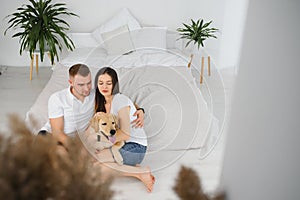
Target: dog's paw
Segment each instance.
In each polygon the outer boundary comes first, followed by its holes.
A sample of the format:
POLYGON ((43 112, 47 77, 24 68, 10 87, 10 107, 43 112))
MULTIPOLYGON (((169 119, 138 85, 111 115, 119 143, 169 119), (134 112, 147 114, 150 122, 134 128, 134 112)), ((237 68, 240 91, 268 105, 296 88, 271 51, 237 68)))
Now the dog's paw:
POLYGON ((117 164, 119 165, 123 165, 123 159, 121 155, 122 154, 118 154, 118 153, 114 155, 114 158, 117 164))
POLYGON ((98 150, 102 150, 106 148, 110 148, 113 144, 109 142, 101 141, 100 142, 96 142, 94 145, 94 149, 95 148, 98 150))

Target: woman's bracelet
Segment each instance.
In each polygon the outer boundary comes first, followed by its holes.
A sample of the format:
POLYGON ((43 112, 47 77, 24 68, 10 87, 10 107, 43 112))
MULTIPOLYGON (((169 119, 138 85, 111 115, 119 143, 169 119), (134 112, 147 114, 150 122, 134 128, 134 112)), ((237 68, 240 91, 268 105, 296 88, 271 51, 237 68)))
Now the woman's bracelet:
POLYGON ((145 115, 145 110, 144 109, 140 107, 141 108, 136 109, 138 110, 142 110, 145 115))

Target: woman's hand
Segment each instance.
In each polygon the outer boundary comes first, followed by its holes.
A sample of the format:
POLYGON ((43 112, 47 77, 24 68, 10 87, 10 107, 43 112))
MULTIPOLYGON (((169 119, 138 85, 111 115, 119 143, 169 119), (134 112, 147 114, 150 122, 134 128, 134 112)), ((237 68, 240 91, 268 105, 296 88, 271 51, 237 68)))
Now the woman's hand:
POLYGON ((131 122, 132 126, 132 127, 137 128, 139 127, 140 128, 144 126, 144 112, 141 110, 137 110, 134 114, 133 116, 137 116, 137 120, 136 118, 135 120, 131 122))
POLYGON ((97 112, 94 114, 94 118, 95 116, 99 116, 103 113, 105 112, 97 112))

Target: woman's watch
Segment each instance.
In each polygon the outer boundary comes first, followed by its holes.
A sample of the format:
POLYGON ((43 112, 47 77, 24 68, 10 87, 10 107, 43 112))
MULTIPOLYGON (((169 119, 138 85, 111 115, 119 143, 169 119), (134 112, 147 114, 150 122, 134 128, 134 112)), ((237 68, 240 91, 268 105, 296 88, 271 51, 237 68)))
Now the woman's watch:
POLYGON ((140 107, 141 108, 137 108, 137 110, 142 110, 145 115, 145 110, 144 109, 140 107))

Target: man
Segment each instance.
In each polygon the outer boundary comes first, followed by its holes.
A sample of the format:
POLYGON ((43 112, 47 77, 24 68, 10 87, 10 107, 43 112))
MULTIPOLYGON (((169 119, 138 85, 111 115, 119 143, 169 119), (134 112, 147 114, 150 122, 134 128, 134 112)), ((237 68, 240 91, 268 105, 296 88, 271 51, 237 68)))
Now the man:
MULTIPOLYGON (((44 126, 39 133, 40 134, 52 133, 56 137, 60 143, 64 144, 69 136, 74 136, 77 132, 81 133, 85 131, 89 124, 89 120, 93 117, 94 111, 94 98, 95 92, 92 91, 92 85, 91 74, 89 69, 86 65, 82 64, 74 64, 69 70, 69 81, 70 87, 57 92, 51 95, 48 102, 48 114, 49 120, 44 126)), ((138 117, 133 123, 134 126, 139 127, 143 126, 143 122, 144 110, 140 107, 135 114, 138 117)))

